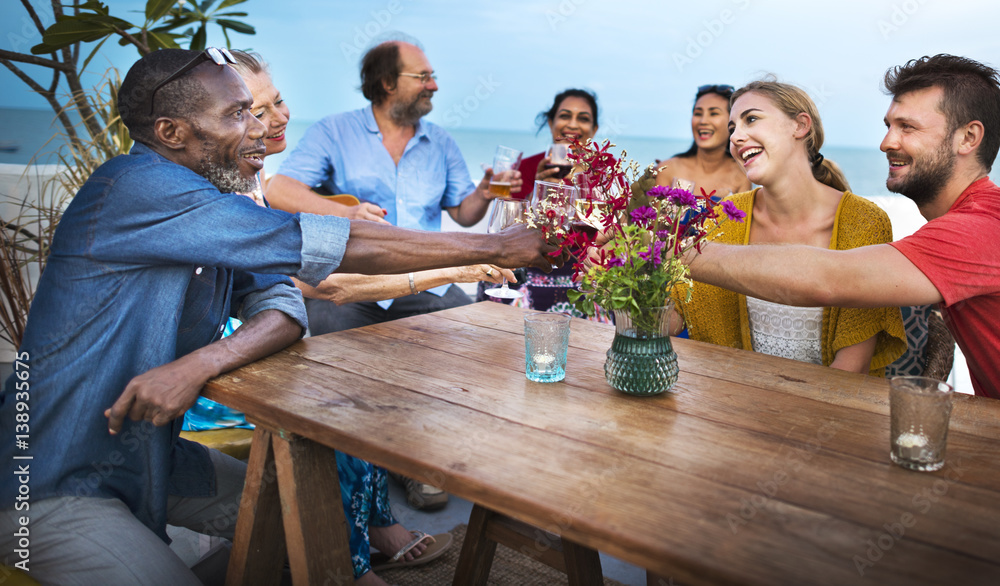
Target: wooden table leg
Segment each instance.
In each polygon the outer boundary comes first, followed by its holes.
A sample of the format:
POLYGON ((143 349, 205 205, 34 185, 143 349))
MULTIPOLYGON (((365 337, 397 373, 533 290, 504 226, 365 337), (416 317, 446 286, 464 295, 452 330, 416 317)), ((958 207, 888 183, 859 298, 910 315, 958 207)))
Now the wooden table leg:
POLYGON ((346 519, 344 515, 334 450, 305 438, 282 436, 272 435, 286 540, 293 582, 296 586, 309 585, 352 585, 354 581, 346 519))
POLYGON ((227 586, 256 585, 270 585, 279 583, 285 557, 285 545, 278 491, 274 468, 274 456, 270 432, 258 426, 255 431, 248 463, 247 475, 238 514, 234 540, 227 575, 227 586))
POLYGON ((600 586, 604 583, 600 559, 597 551, 563 539, 555 535, 489 510, 479 505, 474 505, 471 513, 465 540, 456 569, 454 584, 462 586, 482 586, 486 584, 498 543, 502 544, 519 553, 567 574, 569 586, 600 586))
POLYGON ((603 586, 604 582, 601 563, 598 552, 594 550, 563 539, 562 544, 569 586, 603 586))
POLYGON ((497 542, 487 537, 486 533, 489 522, 495 513, 477 504, 473 506, 468 525, 464 542, 456 568, 455 578, 453 582, 454 586, 485 586, 487 581, 497 546, 497 542))

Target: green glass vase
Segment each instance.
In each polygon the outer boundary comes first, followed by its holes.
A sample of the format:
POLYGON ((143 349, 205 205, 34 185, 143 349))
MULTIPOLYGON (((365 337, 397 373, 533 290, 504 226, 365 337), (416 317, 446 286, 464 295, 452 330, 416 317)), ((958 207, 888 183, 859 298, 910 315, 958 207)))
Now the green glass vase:
POLYGON ((679 372, 676 355, 670 339, 668 326, 672 310, 672 304, 664 307, 623 310, 614 310, 616 333, 611 347, 607 352, 605 371, 607 381, 615 389, 628 394, 643 396, 659 394, 671 389, 677 381, 679 372))

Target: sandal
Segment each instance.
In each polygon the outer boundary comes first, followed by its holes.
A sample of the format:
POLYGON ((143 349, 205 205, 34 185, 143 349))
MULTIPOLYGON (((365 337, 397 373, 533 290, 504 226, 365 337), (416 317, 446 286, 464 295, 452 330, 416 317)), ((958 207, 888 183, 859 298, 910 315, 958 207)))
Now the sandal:
POLYGON ((409 531, 415 538, 391 557, 381 552, 373 552, 370 557, 370 564, 373 571, 377 572, 396 568, 422 565, 440 557, 452 543, 452 536, 449 532, 432 536, 420 531, 409 531), (421 542, 429 539, 427 547, 422 554, 410 561, 402 561, 403 557, 421 542))

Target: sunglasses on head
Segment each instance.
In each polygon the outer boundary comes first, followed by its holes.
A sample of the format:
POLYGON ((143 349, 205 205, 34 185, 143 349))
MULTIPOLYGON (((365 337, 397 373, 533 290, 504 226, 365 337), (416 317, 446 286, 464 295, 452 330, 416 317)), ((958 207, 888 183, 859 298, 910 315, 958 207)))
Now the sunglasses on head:
POLYGON ((709 93, 716 93, 728 97, 735 91, 733 85, 723 84, 708 84, 698 87, 697 94, 699 96, 709 93))
POLYGON ((167 84, 177 79, 205 61, 211 61, 216 64, 222 66, 229 64, 234 66, 237 62, 233 55, 225 48, 210 47, 200 53, 188 63, 161 81, 153 88, 149 95, 149 114, 152 116, 154 112, 154 98, 157 91, 167 84))

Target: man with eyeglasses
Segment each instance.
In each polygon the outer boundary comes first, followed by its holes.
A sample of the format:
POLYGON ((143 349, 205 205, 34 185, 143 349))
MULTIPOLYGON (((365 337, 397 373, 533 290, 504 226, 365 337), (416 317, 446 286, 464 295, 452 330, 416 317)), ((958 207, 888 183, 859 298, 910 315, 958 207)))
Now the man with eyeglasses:
POLYGON ((249 191, 262 164, 266 128, 249 111, 253 99, 224 49, 202 51, 160 50, 143 57, 130 69, 119 91, 119 111, 136 143, 131 152, 102 164, 81 188, 61 218, 16 357, 15 372, 0 392, 0 429, 17 437, 0 442, 0 454, 9 467, 0 477, 0 555, 8 565, 18 565, 46 584, 201 584, 198 578, 167 546, 166 524, 232 539, 246 467, 241 461, 178 438, 183 415, 208 379, 282 349, 302 335, 307 323, 301 295, 286 274, 314 285, 334 271, 375 274, 479 263, 550 266, 546 254, 552 250, 538 233, 519 227, 497 234, 443 234, 401 229, 381 223, 269 210, 236 193, 249 191), (245 322, 232 336, 219 339, 230 316, 245 322))
MULTIPOLYGON (((363 201, 356 217, 384 220, 401 227, 440 232, 442 209, 460 226, 471 227, 483 218, 492 197, 489 193, 489 170, 477 187, 472 183, 464 160, 453 138, 442 128, 423 119, 432 109, 432 96, 439 89, 429 60, 419 47, 408 42, 390 41, 378 44, 366 53, 361 62, 361 91, 371 104, 363 109, 331 115, 311 126, 268 184, 267 197, 271 206, 288 211, 344 215, 344 207, 317 196, 311 189, 318 186, 327 193, 348 193, 363 201)), ((469 304, 472 300, 458 285, 444 285, 393 300, 341 304, 319 299, 306 299, 311 335, 318 335, 469 304)), ((417 509, 429 510, 445 506, 448 496, 441 490, 408 479, 405 483, 409 503, 417 509)), ((520 176, 518 172, 512 190, 520 190, 520 176)))

